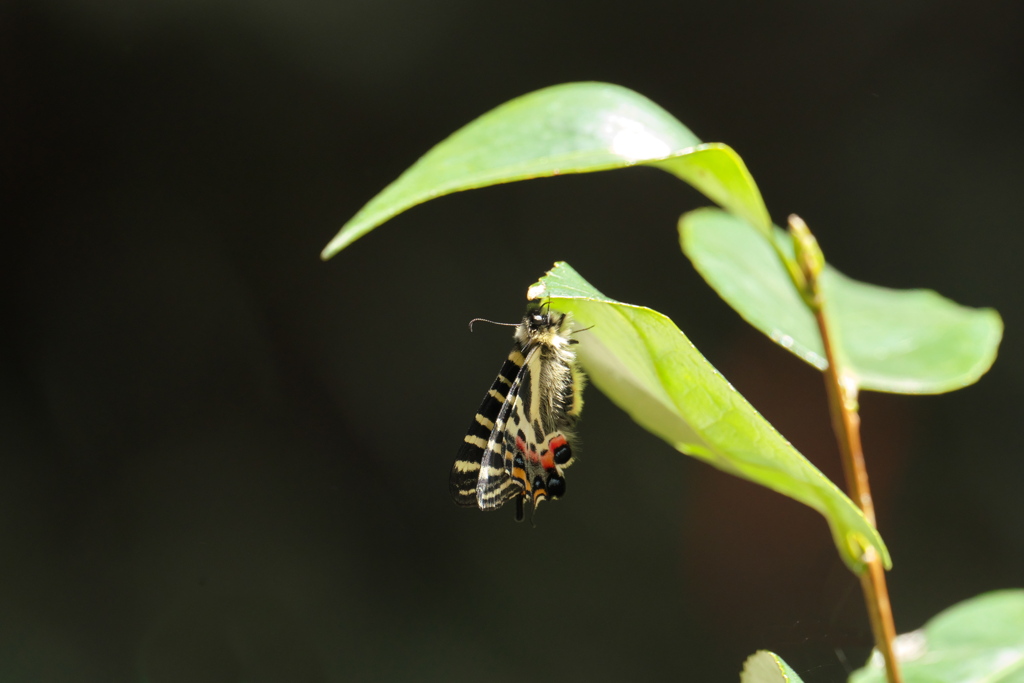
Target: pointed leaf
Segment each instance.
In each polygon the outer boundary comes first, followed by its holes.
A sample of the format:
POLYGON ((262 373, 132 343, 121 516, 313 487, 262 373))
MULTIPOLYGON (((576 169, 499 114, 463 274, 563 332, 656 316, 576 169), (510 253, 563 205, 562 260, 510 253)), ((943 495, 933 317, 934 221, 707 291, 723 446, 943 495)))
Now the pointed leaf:
POLYGON ((435 146, 365 206, 341 230, 321 254, 325 260, 377 226, 413 206, 450 193, 531 178, 609 170, 648 162, 677 176, 766 231, 771 223, 759 192, 741 158, 724 144, 702 145, 699 139, 674 117, 650 100, 628 89, 611 84, 584 82, 553 86, 513 99, 476 119, 435 146))
MULTIPOLYGON (((919 630, 899 636, 896 641, 896 651, 905 683, 1024 683, 1024 590, 1017 589, 990 592, 960 603, 940 613, 919 630)), ((852 675, 849 683, 884 683, 886 679, 881 657, 876 653, 865 667, 852 675)))
MULTIPOLYGON (((911 394, 943 393, 971 384, 987 371, 994 360, 1002 334, 1002 320, 995 310, 964 307, 929 290, 896 290, 859 282, 826 265, 821 282, 828 312, 848 367, 862 389, 911 394)), ((775 341, 820 370, 828 366, 815 319, 801 299, 774 250, 764 237, 736 218, 720 210, 708 208, 685 213, 679 224, 682 248, 706 281, 747 321, 775 341)), ((793 254, 786 234, 776 230, 773 238, 788 255, 793 254)))
POLYGON ((746 659, 739 683, 802 683, 802 679, 777 654, 764 650, 760 650, 746 659))
POLYGON ((881 538, 856 507, 832 482, 810 463, 721 376, 667 317, 650 309, 618 302, 599 293, 567 264, 560 263, 530 290, 530 298, 549 297, 554 308, 572 313, 578 329, 589 328, 577 335, 579 360, 595 385, 639 424, 684 453, 703 460, 720 469, 768 487, 812 507, 826 517, 841 556, 854 572, 861 573, 865 548, 874 547, 888 567, 889 559, 881 538))

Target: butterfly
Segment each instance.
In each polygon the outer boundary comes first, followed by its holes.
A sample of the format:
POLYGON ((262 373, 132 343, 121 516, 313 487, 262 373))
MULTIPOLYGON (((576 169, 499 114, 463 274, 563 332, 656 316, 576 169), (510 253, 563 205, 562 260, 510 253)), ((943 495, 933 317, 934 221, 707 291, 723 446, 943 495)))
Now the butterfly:
POLYGON ((585 378, 577 364, 569 314, 552 312, 549 305, 533 303, 515 330, 513 347, 475 416, 459 450, 450 474, 450 492, 457 505, 492 511, 515 498, 517 522, 524 518, 524 502, 529 501, 535 508, 543 499, 564 496, 566 486, 563 470, 573 462, 574 427, 582 409, 582 394, 585 378))

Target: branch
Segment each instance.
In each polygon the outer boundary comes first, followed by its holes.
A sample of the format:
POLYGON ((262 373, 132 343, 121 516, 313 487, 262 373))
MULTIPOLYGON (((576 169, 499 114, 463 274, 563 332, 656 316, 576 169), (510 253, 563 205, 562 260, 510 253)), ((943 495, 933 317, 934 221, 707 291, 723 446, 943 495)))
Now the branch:
MULTIPOLYGON (((849 495, 873 526, 877 526, 860 436, 860 420, 858 410, 858 387, 854 379, 843 373, 836 343, 830 334, 824 299, 820 291, 819 277, 824 261, 816 241, 803 221, 797 215, 790 216, 789 227, 796 251, 796 259, 802 281, 797 284, 805 301, 814 313, 822 340, 828 364, 824 377, 833 427, 839 448, 849 495)), ((880 558, 872 547, 866 554, 867 569, 860 577, 876 646, 884 659, 888 683, 903 683, 893 646, 895 629, 885 576, 885 571, 880 558)))

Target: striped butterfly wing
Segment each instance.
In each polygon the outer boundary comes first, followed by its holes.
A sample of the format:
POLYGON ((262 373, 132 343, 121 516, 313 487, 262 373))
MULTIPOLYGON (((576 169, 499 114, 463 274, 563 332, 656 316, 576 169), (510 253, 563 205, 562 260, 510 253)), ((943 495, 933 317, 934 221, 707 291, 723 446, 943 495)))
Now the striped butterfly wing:
POLYGON ((506 470, 504 449, 506 444, 505 433, 497 427, 501 413, 505 413, 502 423, 508 419, 504 408, 513 406, 515 388, 525 361, 517 345, 512 350, 482 402, 458 452, 450 477, 450 491, 454 501, 461 506, 485 509, 495 509, 517 492, 511 493, 497 504, 486 506, 480 502, 479 485, 501 487, 503 477, 511 477, 511 465, 506 470))
MULTIPOLYGON (((478 507, 482 510, 495 510, 512 498, 521 497, 527 485, 525 476, 527 464, 519 442, 514 436, 520 422, 519 416, 524 412, 522 390, 530 385, 530 361, 537 354, 535 349, 530 351, 511 386, 494 422, 494 426, 481 460, 481 465, 476 486, 478 507)), ((521 499, 517 504, 517 519, 521 519, 521 499)), ((510 360, 517 354, 515 350, 510 356, 510 360)))

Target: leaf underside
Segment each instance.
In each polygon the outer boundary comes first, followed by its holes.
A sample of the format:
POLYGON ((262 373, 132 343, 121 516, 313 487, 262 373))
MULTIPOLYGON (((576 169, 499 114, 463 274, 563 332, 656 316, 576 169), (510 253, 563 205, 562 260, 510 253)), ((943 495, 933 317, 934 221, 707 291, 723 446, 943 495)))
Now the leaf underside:
POLYGON ((590 328, 577 335, 579 360, 595 385, 639 424, 684 453, 699 458, 720 469, 772 489, 808 505, 825 516, 843 560, 858 574, 863 568, 863 554, 868 545, 875 548, 888 567, 889 557, 880 536, 846 495, 806 459, 751 406, 695 348, 683 333, 666 316, 647 308, 621 303, 602 295, 569 266, 559 262, 531 291, 531 295, 549 297, 554 308, 572 313, 578 329, 590 328))
MULTIPOLYGON (((966 600, 938 614, 921 629, 898 637, 895 648, 905 683, 1024 683, 1024 590, 1012 589, 991 592, 966 600)), ((851 675, 850 683, 882 683, 886 681, 884 665, 876 652, 866 666, 851 675)))

